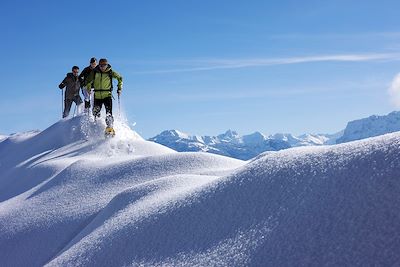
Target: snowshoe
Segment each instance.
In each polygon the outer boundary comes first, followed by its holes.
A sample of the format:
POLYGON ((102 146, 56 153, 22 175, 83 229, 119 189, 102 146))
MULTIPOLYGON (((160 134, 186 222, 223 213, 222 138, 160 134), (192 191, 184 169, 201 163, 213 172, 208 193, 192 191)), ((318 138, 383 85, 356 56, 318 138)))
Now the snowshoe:
POLYGON ((111 127, 106 127, 105 132, 105 137, 107 138, 116 136, 115 135, 115 130, 111 127))

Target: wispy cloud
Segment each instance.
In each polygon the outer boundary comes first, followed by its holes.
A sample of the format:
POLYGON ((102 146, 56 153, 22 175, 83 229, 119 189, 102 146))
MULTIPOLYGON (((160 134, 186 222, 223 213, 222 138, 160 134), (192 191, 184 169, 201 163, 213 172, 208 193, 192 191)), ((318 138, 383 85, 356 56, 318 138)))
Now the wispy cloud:
POLYGON ((286 40, 311 39, 315 40, 316 39, 334 39, 336 42, 338 39, 343 40, 359 40, 383 38, 386 39, 400 39, 400 32, 366 32, 364 33, 349 33, 345 34, 341 33, 336 33, 314 34, 306 34, 302 33, 282 34, 270 35, 268 39, 286 40))
MULTIPOLYGON (((189 60, 179 61, 180 64, 191 65, 196 66, 194 67, 170 68, 133 72, 133 74, 152 74, 173 73, 188 72, 207 71, 225 69, 234 69, 256 67, 262 67, 278 65, 284 65, 305 63, 328 62, 364 62, 368 61, 372 62, 400 60, 400 53, 372 53, 368 54, 343 54, 325 55, 309 56, 295 57, 273 58, 242 59, 217 59, 189 60)), ((173 62, 170 63, 176 66, 177 61, 173 62)))
POLYGON ((129 101, 136 101, 142 104, 146 105, 158 103, 158 104, 173 103, 186 103, 219 102, 228 101, 232 103, 235 101, 242 102, 246 100, 265 99, 272 100, 281 100, 296 99, 299 97, 319 97, 322 95, 326 98, 339 98, 350 93, 362 97, 369 95, 374 95, 381 94, 383 90, 388 87, 388 83, 386 79, 378 80, 368 79, 353 81, 331 82, 327 84, 314 85, 310 85, 299 87, 298 85, 291 87, 246 87, 227 90, 223 90, 215 88, 209 88, 202 90, 188 90, 173 93, 167 90, 146 90, 136 96, 129 101), (154 98, 154 91, 157 91, 158 97, 154 98))
POLYGON ((400 107, 400 73, 396 75, 392 81, 392 82, 388 90, 391 100, 392 104, 397 107, 400 107))

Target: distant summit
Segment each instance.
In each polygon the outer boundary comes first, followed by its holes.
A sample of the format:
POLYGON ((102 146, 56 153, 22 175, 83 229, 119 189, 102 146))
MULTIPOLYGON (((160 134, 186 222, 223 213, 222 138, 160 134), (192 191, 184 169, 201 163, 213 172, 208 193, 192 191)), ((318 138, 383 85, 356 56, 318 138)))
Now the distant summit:
POLYGON ((209 150, 200 138, 190 136, 184 133, 177 130, 167 130, 154 137, 148 140, 168 147, 170 148, 174 147, 174 150, 179 151, 203 151, 208 152, 209 150))
POLYGON ((381 116, 374 115, 367 118, 352 121, 348 123, 346 128, 345 128, 343 136, 339 138, 336 143, 342 143, 372 137, 394 132, 400 131, 400 111, 394 111, 387 115, 381 116))

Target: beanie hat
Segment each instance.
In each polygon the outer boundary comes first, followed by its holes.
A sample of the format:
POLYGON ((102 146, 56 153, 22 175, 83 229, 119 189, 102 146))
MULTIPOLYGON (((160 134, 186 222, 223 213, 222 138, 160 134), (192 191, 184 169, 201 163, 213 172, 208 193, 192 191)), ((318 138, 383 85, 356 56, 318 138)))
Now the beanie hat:
POLYGON ((90 59, 90 63, 93 63, 97 61, 98 60, 94 57, 93 57, 90 59))
POLYGON ((99 65, 108 64, 108 63, 107 59, 103 58, 99 60, 99 65))

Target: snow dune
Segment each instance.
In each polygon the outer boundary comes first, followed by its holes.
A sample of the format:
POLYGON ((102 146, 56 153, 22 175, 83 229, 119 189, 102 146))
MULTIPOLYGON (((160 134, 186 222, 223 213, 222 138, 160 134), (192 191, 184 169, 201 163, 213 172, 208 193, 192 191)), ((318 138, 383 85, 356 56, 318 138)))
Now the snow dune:
MULTIPOLYGON (((42 132, 34 134, 23 134, 7 139, 0 144, 0 157, 3 168, 0 177, 0 261, 2 266, 40 266, 54 257, 98 215, 112 200, 130 189, 152 181, 165 180, 175 176, 192 177, 191 180, 180 179, 183 188, 204 183, 230 173, 233 169, 243 165, 243 161, 202 153, 177 153, 170 149, 152 142, 146 141, 122 124, 116 124, 117 137, 104 140, 103 133, 104 126, 100 121, 98 125, 91 125, 90 134, 86 132, 87 123, 83 117, 77 117, 70 120, 60 121, 42 132), (194 180, 193 185, 188 182, 194 180)), ((179 183, 172 179, 169 185, 173 186, 179 183)))
POLYGON ((0 143, 0 160, 8 169, 0 175, 0 260, 2 266, 83 266, 315 266, 328 265, 343 266, 396 265, 400 263, 400 174, 400 132, 344 144, 326 147, 305 147, 265 153, 248 162, 207 153, 178 153, 154 143, 144 141, 129 129, 120 137, 106 141, 95 133, 85 134, 85 129, 79 128, 82 118, 60 122, 42 132, 23 140, 6 140, 0 143), (78 127, 77 133, 69 136, 71 126, 78 127), (44 141, 51 135, 53 140, 44 141))

